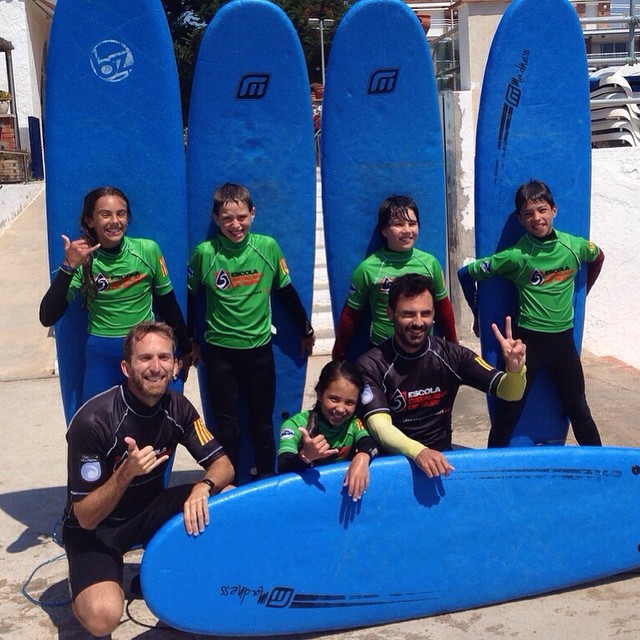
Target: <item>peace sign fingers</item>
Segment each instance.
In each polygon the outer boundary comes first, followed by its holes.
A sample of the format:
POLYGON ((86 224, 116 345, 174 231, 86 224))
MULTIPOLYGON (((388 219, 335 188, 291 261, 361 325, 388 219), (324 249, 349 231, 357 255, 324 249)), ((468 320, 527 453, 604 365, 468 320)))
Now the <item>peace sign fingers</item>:
POLYGON ((520 371, 525 362, 526 346, 520 339, 513 339, 512 326, 511 316, 505 317, 505 335, 502 334, 495 323, 491 325, 494 334, 501 348, 504 360, 506 365, 506 369, 511 372, 516 372, 520 371))
POLYGON ((496 338, 501 347, 502 347, 505 342, 513 341, 512 332, 512 322, 510 316, 506 316, 505 321, 505 335, 503 336, 496 324, 492 323, 491 327, 496 338))

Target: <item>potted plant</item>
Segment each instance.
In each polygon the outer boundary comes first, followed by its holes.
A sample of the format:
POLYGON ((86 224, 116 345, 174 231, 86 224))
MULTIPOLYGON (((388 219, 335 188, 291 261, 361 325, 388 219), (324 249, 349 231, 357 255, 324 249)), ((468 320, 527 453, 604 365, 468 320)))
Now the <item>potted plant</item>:
POLYGON ((4 114, 8 113, 11 95, 8 91, 0 90, 0 114, 4 114))

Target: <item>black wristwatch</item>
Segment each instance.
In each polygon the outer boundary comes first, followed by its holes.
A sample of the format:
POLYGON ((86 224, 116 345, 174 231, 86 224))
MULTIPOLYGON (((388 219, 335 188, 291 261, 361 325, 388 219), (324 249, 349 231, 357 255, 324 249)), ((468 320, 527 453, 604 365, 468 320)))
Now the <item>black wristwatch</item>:
POLYGON ((199 482, 207 484, 209 488, 209 493, 212 494, 215 489, 216 486, 214 482, 208 478, 204 478, 199 482))

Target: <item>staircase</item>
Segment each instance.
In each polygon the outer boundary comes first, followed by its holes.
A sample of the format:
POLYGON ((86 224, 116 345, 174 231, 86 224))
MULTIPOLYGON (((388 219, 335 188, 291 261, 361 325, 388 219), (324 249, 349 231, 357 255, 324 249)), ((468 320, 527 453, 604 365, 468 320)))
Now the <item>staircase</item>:
MULTIPOLYGON (((324 232, 322 210, 320 171, 318 167, 316 175, 316 202, 315 259, 312 317, 312 324, 315 330, 316 340, 314 355, 330 355, 334 340, 334 333, 329 286, 324 238, 324 232)), ((349 273, 344 277, 350 277, 349 273)))

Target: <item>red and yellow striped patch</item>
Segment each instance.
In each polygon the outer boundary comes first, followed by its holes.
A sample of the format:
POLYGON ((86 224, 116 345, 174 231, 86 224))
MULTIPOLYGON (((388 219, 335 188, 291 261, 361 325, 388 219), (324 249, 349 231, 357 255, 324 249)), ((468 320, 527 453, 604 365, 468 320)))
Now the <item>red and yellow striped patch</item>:
POLYGON ((159 261, 160 268, 162 276, 165 277, 168 275, 168 270, 163 256, 160 256, 159 261))
POLYGON ((285 259, 284 257, 280 259, 280 268, 283 274, 283 275, 287 275, 289 272, 287 264, 285 259))
POLYGON ((198 418, 194 423, 194 429, 201 445, 205 444, 213 439, 213 436, 206 426, 202 418, 198 418))

